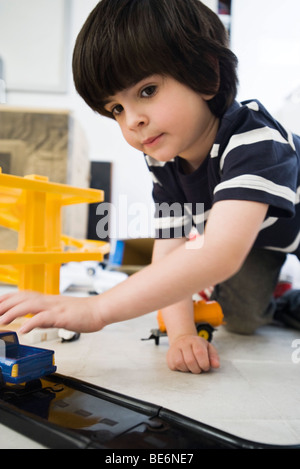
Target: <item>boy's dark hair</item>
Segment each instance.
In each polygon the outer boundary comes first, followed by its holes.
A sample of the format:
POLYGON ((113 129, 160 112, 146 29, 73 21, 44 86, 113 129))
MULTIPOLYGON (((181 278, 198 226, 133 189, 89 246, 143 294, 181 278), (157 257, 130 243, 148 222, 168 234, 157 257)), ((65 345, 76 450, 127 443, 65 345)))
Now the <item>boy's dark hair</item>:
POLYGON ((223 115, 235 98, 237 90, 236 57, 228 47, 227 33, 218 16, 198 0, 101 0, 90 14, 77 38, 73 55, 73 73, 76 90, 92 109, 105 116, 113 117, 104 107, 105 99, 151 75, 158 74, 171 76, 178 81, 188 86, 195 91, 204 94, 216 94, 208 103, 212 112, 218 117, 223 115))

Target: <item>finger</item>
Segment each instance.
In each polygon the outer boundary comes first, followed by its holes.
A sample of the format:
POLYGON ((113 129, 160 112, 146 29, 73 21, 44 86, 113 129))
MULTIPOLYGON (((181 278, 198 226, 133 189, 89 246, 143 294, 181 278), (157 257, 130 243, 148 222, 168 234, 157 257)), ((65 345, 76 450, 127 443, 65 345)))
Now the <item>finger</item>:
POLYGON ((198 339, 193 342, 193 347, 192 347, 195 358, 195 360, 202 371, 206 372, 210 370, 211 366, 208 350, 208 347, 209 343, 205 340, 201 338, 197 337, 197 338, 198 339))
POLYGON ((15 293, 10 293, 4 294, 0 296, 0 303, 1 303, 6 300, 12 296, 13 296, 17 293, 13 292, 15 293))
POLYGON ((30 313, 32 314, 32 309, 27 307, 29 306, 25 303, 21 303, 14 306, 8 307, 6 312, 2 314, 1 318, 0 319, 0 324, 4 324, 5 325, 11 323, 11 322, 19 317, 21 317, 25 316, 30 313))
POLYGON ((40 294, 34 293, 22 292, 24 293, 17 294, 9 298, 4 302, 0 306, 1 315, 0 320, 0 324, 7 324, 11 322, 16 318, 25 316, 29 314, 35 314, 46 308, 45 306, 47 303, 46 299, 40 294))
POLYGON ((51 328, 55 326, 55 322, 54 318, 53 311, 41 311, 40 313, 36 315, 31 318, 26 319, 26 321, 22 326, 19 331, 21 334, 25 334, 36 328, 51 328))
POLYGON ((8 311, 11 307, 15 306, 18 302, 18 300, 15 293, 15 295, 11 295, 9 296, 5 295, 5 297, 3 297, 1 302, 0 305, 0 316, 8 311))
POLYGON ((217 351, 213 345, 209 343, 208 346, 208 352, 210 364, 212 368, 219 368, 220 364, 220 361, 219 356, 217 351))
POLYGON ((25 297, 41 295, 40 293, 34 291, 28 290, 18 290, 20 291, 11 292, 0 296, 0 302, 2 302, 4 300, 12 298, 25 298, 25 297))
POLYGON ((27 296, 30 294, 34 294, 34 292, 26 290, 18 291, 17 289, 16 291, 7 293, 0 296, 0 303, 9 299, 14 298, 22 297, 27 296))
POLYGON ((31 292, 18 292, 20 293, 9 294, 2 298, 2 300, 0 304, 0 315, 3 314, 13 307, 24 301, 29 300, 27 299, 32 299, 36 296, 40 296, 39 294, 31 292))
POLYGON ((187 372, 189 371, 184 361, 182 352, 179 348, 179 350, 173 351, 172 352, 169 356, 169 366, 171 370, 176 371, 187 372))
POLYGON ((194 353, 194 351, 192 347, 188 347, 190 348, 185 349, 183 355, 185 366, 189 372, 196 374, 200 374, 204 370, 202 366, 202 360, 201 360, 197 357, 197 353, 194 353))

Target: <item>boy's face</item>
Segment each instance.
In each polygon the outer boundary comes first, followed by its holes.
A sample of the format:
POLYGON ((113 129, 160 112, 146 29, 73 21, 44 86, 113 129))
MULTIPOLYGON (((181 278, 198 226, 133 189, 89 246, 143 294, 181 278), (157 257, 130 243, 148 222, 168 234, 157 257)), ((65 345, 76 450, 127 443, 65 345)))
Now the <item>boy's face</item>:
POLYGON ((218 126, 218 120, 211 112, 207 104, 207 100, 213 97, 200 94, 169 76, 153 75, 142 80, 130 88, 123 90, 108 98, 105 107, 111 113, 119 124, 124 137, 130 145, 157 160, 163 162, 169 161, 176 156, 180 156, 186 160, 191 169, 196 169, 202 162, 207 155, 214 142, 218 126))

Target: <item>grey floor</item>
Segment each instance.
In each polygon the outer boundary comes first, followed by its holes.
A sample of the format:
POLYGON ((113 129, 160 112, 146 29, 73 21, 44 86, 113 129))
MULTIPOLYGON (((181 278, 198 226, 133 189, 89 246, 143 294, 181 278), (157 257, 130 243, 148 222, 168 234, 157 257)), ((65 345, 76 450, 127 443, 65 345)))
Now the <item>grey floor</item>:
MULTIPOLYGON (((262 328, 255 336, 247 337, 231 334, 221 327, 215 333, 213 341, 220 354, 222 366, 218 370, 198 375, 170 371, 167 367, 165 357, 168 346, 167 338, 162 338, 159 346, 155 346, 154 341, 141 341, 141 338, 148 336, 151 328, 156 326, 155 313, 127 322, 111 325, 99 332, 90 334, 82 334, 79 341, 62 343, 58 337, 36 345, 55 349, 57 371, 62 374, 75 377, 96 385, 159 405, 240 437, 257 442, 281 445, 300 444, 300 332, 271 326, 262 328)), ((6 427, 0 426, 0 448, 23 447, 34 448, 40 446, 6 427)))
MULTIPOLYGON (((149 336, 151 329, 157 327, 156 312, 134 320, 111 325, 99 332, 81 335, 79 341, 62 343, 55 330, 35 331, 19 338, 22 342, 55 350, 57 373, 80 379, 129 396, 153 403, 219 429, 251 441, 276 445, 291 445, 300 444, 300 331, 274 326, 263 327, 254 336, 244 336, 228 333, 222 325, 215 331, 213 341, 219 352, 221 360, 220 369, 198 375, 169 371, 166 362, 166 354, 168 347, 168 338, 162 338, 158 347, 153 342, 140 340, 149 336)), ((0 424, 0 448, 39 448, 38 444, 0 424)), ((287 275, 293 274, 293 288, 300 288, 300 263, 288 262, 287 275)), ((18 329, 19 324, 15 323, 12 328, 18 329)))

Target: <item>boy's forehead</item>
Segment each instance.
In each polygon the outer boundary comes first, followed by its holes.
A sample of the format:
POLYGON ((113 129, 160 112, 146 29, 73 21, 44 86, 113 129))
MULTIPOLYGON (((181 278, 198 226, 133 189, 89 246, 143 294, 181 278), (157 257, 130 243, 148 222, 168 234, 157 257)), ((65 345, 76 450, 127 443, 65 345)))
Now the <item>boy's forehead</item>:
POLYGON ((106 106, 117 99, 118 96, 121 91, 116 91, 115 94, 111 95, 105 97, 102 101, 104 107, 106 106))

